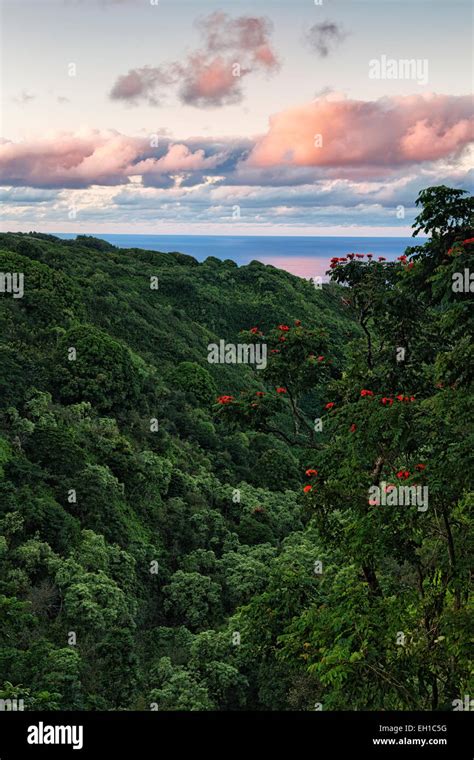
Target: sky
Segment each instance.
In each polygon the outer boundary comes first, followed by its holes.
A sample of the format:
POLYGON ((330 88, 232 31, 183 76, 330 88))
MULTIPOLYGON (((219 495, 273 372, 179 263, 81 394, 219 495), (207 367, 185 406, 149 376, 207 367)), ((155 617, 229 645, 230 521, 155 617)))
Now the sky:
POLYGON ((438 183, 472 190, 472 8, 468 0, 255 0, 251 2, 200 0, 1 0, 1 86, 0 194, 3 230, 58 232, 253 235, 409 235, 419 190, 438 183))

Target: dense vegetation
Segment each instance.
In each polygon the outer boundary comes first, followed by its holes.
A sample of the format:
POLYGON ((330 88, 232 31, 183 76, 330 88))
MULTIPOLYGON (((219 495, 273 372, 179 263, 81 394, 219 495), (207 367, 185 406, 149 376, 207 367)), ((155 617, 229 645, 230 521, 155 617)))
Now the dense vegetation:
POLYGON ((425 245, 412 247, 397 263, 350 255, 331 263, 331 282, 322 288, 256 261, 245 267, 209 257, 202 265, 184 254, 119 249, 86 235, 71 241, 37 233, 0 235, 0 272, 24 272, 24 298, 0 295, 0 698, 24 698, 25 709, 236 710, 452 709, 452 702, 469 693, 469 528, 473 353, 469 338, 471 293, 452 289, 453 273, 465 271, 472 251, 471 198, 442 186, 422 192, 416 230, 432 235, 425 245), (244 364, 209 364, 207 346, 220 340, 268 345, 268 366, 263 371, 244 364), (368 497, 370 486, 382 484, 387 492, 399 484, 428 487, 429 507, 379 505, 368 497))

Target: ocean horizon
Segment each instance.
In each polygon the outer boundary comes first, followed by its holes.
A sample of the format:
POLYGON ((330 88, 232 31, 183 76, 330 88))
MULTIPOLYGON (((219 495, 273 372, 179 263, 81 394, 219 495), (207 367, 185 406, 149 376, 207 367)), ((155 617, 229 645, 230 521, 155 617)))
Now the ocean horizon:
MULTIPOLYGON (((308 278, 324 275, 328 268, 330 259, 334 256, 343 256, 349 253, 371 253, 375 256, 383 256, 389 261, 394 260, 403 253, 408 246, 422 244, 428 238, 396 237, 383 237, 279 236, 221 236, 187 235, 113 234, 101 234, 87 233, 104 240, 120 248, 139 248, 164 252, 178 252, 190 255, 200 262, 211 256, 221 260, 230 259, 240 266, 248 264, 253 260, 285 270, 301 277, 308 278)), ((51 233, 63 239, 75 239, 76 233, 51 233)))

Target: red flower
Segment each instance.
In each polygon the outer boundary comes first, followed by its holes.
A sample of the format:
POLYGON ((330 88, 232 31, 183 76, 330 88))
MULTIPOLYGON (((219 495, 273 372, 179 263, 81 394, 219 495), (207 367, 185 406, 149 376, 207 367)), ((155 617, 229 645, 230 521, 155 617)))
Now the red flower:
POLYGON ((396 477, 399 479, 406 479, 410 477, 410 472, 405 470, 406 471, 400 471, 396 473, 396 477))
POLYGON ((360 259, 364 258, 364 254, 356 254, 356 257, 360 259))
POLYGON ((217 398, 217 402, 220 404, 227 404, 231 403, 234 399, 234 397, 230 395, 223 395, 217 398))
POLYGON ((277 387, 276 390, 277 393, 280 394, 285 394, 287 393, 287 389, 283 387, 277 387))
POLYGON ((355 432, 357 430, 357 426, 354 422, 350 427, 350 429, 349 427, 350 432, 355 432))
POLYGON ((397 400, 402 401, 404 401, 405 396, 404 398, 403 394, 400 394, 396 396, 397 400))
POLYGON ((330 402, 325 405, 325 409, 329 410, 333 408, 335 404, 335 402, 330 402))
POLYGON ((368 253, 367 256, 368 259, 372 259, 373 255, 374 254, 368 253))
POLYGON ((289 326, 285 325, 281 324, 283 325, 279 325, 278 328, 280 331, 284 331, 285 332, 289 331, 289 326))
POLYGON ((411 396, 409 399, 410 402, 414 402, 416 400, 415 397, 416 396, 411 396))
POLYGON ((318 475, 318 471, 315 469, 307 469, 305 473, 307 477, 316 476, 318 475))
POLYGON ((453 248, 450 248, 449 250, 448 248, 447 255, 451 255, 453 251, 453 248))
POLYGON ((396 259, 402 262, 405 262, 407 260, 407 256, 406 255, 402 255, 396 259))
POLYGON ((378 259, 379 262, 386 261, 386 258, 381 256, 379 256, 378 259))
POLYGON ((468 244, 474 243, 474 238, 469 238, 463 241, 462 242, 463 245, 468 244))
POLYGON ((296 327, 297 325, 297 327, 301 325, 301 320, 295 320, 295 322, 294 323, 296 327))
POLYGON ((349 254, 347 254, 347 258, 351 260, 353 260, 355 256, 355 254, 351 253, 349 254))
POLYGON ((250 333, 254 334, 258 334, 259 332, 259 331, 258 327, 253 327, 250 329, 250 333))
POLYGON ((417 464, 416 463, 415 469, 418 471, 422 471, 426 469, 426 465, 421 463, 417 464))
POLYGON ((386 406, 388 404, 390 407, 393 403, 393 399, 388 397, 384 397, 381 399, 381 403, 386 406))
POLYGON ((265 395, 264 392, 259 391, 254 394, 258 397, 263 397, 265 395))
POLYGON ((372 391, 364 389, 360 392, 361 397, 369 396, 373 396, 374 395, 372 391))
POLYGON ((281 342, 285 342, 286 341, 286 337, 285 335, 281 335, 279 338, 280 343, 281 342))
POLYGON ((309 485, 304 486, 303 490, 306 494, 307 493, 311 491, 312 491, 312 486, 308 484, 309 485))
POLYGON ((280 350, 276 349, 271 349, 270 353, 280 353, 280 350))
POLYGON ((318 356, 317 359, 318 362, 320 362, 324 361, 324 356, 318 356))

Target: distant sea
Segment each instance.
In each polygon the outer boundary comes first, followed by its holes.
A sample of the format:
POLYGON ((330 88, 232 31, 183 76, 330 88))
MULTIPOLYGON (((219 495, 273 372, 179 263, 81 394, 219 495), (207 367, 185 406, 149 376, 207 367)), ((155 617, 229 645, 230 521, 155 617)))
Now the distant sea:
MULTIPOLYGON (((286 270, 302 277, 308 278, 324 274, 328 268, 329 260, 334 256, 342 257, 348 253, 371 253, 375 256, 384 256, 388 261, 394 260, 403 253, 408 246, 422 244, 427 238, 383 237, 340 237, 264 236, 218 236, 111 234, 95 234, 94 236, 105 240, 118 247, 129 248, 139 248, 164 252, 178 251, 192 256, 202 263, 209 255, 222 260, 230 259, 240 266, 255 260, 286 270)), ((55 233, 59 237, 70 239, 75 238, 75 234, 63 233, 55 233)))

